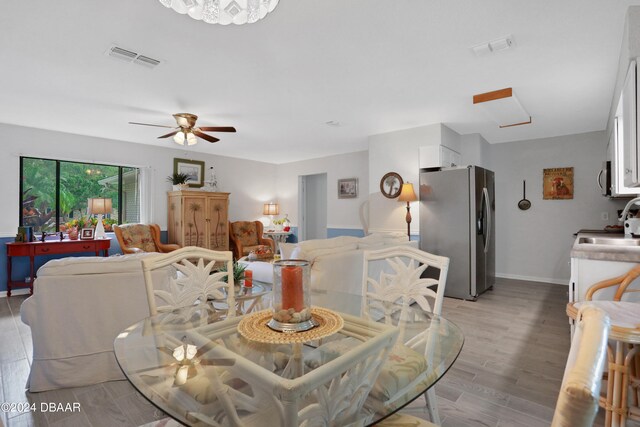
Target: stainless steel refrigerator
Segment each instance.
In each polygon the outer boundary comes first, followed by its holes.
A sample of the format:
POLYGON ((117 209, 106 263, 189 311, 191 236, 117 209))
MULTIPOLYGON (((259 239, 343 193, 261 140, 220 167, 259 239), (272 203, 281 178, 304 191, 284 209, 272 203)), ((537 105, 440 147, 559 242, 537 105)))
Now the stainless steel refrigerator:
POLYGON ((445 296, 473 300, 495 284, 495 189, 493 172, 477 166, 420 170, 420 248, 424 251, 451 258, 445 290, 445 296))

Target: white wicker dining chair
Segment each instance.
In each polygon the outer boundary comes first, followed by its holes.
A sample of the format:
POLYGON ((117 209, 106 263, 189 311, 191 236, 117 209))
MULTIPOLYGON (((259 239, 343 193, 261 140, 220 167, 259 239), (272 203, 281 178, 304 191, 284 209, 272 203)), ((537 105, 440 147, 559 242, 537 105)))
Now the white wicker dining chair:
POLYGON ((193 305, 199 302, 205 302, 209 299, 225 300, 231 317, 235 314, 235 304, 233 275, 226 272, 233 272, 233 256, 231 251, 214 251, 198 247, 191 246, 182 248, 169 253, 143 259, 142 265, 150 314, 155 315, 159 312, 193 305), (153 271, 172 266, 177 271, 169 278, 168 289, 158 289, 154 287, 153 271), (226 264, 226 271, 215 272, 214 268, 218 268, 226 264), (157 307, 156 301, 163 301, 165 305, 157 307))
MULTIPOLYGON (((236 335, 240 317, 229 318, 215 324, 193 329, 187 332, 187 340, 200 349, 206 349, 200 354, 201 359, 222 359, 234 362, 223 368, 201 364, 195 366, 196 374, 183 384, 176 386, 173 371, 160 367, 136 373, 137 381, 143 381, 156 392, 160 400, 173 403, 180 407, 180 414, 196 425, 228 427, 297 426, 335 427, 340 426, 361 427, 370 423, 373 413, 362 408, 380 370, 398 336, 398 329, 381 323, 373 323, 357 317, 343 314, 344 324, 341 334, 357 337, 361 341, 348 352, 314 369, 290 377, 255 362, 249 354, 240 355, 235 349, 227 347, 225 336, 236 335)), ((249 351, 259 353, 273 350, 263 348, 259 345, 249 347, 249 351)))
MULTIPOLYGON (((411 311, 410 306, 415 303, 423 310, 437 315, 441 314, 449 262, 449 258, 435 255, 407 246, 399 246, 364 252, 362 295, 362 314, 372 316, 383 316, 386 323, 397 323, 401 325, 411 311), (421 277, 426 274, 430 277, 421 277)), ((411 375, 412 370, 408 369, 403 376, 396 372, 388 375, 395 377, 397 383, 393 390, 387 389, 385 393, 376 393, 380 388, 375 386, 372 396, 376 405, 389 406, 409 389, 425 379, 420 376, 411 375)), ((411 340, 405 340, 404 332, 401 328, 398 344, 406 344, 394 350, 402 352, 400 356, 416 363, 430 363, 430 344, 424 345, 430 331, 426 331, 425 337, 415 337, 411 340), (412 348, 427 349, 423 354, 417 354, 412 348), (417 342, 421 345, 412 345, 417 342)), ((441 424, 437 408, 435 390, 431 386, 424 395, 431 420, 437 424, 441 424)), ((381 377, 386 373, 383 365, 381 377)), ((424 372, 424 369, 416 369, 415 372, 424 372)))
MULTIPOLYGON (((569 354, 561 387, 552 422, 551 427, 583 427, 592 426, 598 409, 599 391, 602 374, 607 357, 607 342, 610 323, 609 317, 602 309, 592 306, 586 305, 578 312, 576 327, 569 354)), ((397 413, 376 424, 377 427, 438 427, 433 424, 408 414, 397 413)))

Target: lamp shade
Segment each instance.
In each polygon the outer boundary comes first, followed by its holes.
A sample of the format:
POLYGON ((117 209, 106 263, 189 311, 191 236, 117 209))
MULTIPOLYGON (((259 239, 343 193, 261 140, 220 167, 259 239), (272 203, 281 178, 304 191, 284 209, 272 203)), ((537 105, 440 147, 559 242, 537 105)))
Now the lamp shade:
POLYGON ((92 215, 97 214, 108 214, 112 212, 112 198, 88 198, 88 213, 92 215))
POLYGON ((413 187, 413 184, 407 182, 402 185, 401 193, 400 194, 397 200, 400 202, 411 202, 416 201, 418 200, 413 187))
POLYGON ((263 209, 263 215, 278 215, 279 213, 279 205, 276 203, 265 203, 263 209))

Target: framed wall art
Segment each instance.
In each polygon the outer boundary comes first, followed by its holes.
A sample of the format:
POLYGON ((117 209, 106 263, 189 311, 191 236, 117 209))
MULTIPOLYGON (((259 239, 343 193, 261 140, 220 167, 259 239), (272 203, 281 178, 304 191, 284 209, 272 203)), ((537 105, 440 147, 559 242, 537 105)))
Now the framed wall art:
POLYGON ((402 188, 403 182, 404 184, 402 177, 398 173, 394 172, 387 172, 382 178, 380 182, 380 189, 382 194, 386 197, 392 199, 397 198, 400 194, 402 188))
POLYGON ((174 158, 174 166, 173 173, 182 173, 188 175, 190 179, 187 183, 189 187, 196 188, 202 187, 204 183, 204 161, 190 160, 186 159, 174 158))
POLYGON ((358 196, 358 178, 349 178, 345 179, 338 179, 338 199, 357 198, 358 196))
POLYGON ((565 167, 561 168, 555 168, 543 169, 543 200, 560 200, 573 199, 574 189, 574 172, 573 167, 565 167))

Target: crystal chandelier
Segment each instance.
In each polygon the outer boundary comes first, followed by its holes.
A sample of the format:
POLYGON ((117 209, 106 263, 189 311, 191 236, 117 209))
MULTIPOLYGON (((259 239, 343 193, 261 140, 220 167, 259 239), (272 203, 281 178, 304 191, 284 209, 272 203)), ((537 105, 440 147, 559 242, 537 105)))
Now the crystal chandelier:
POLYGON ((170 8, 181 14, 188 14, 191 18, 213 24, 227 25, 232 23, 238 25, 257 22, 262 19, 276 8, 279 0, 159 0, 165 7, 170 8))

